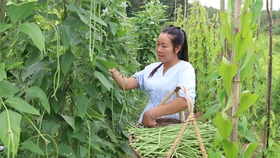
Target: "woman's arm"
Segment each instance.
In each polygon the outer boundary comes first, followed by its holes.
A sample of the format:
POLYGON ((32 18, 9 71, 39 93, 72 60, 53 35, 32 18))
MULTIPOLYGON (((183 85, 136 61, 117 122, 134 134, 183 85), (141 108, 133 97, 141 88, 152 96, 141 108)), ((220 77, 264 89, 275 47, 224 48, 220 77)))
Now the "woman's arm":
POLYGON ((131 77, 129 78, 125 77, 119 73, 119 71, 117 69, 113 68, 114 69, 109 69, 110 72, 112 77, 116 82, 118 86, 122 89, 126 90, 130 90, 136 88, 138 88, 139 87, 138 82, 137 82, 135 77, 131 77))
POLYGON ((155 125, 154 119, 158 117, 173 114, 184 110, 188 107, 188 103, 186 99, 182 97, 176 97, 176 98, 169 102, 165 104, 158 106, 155 108, 149 110, 144 113, 142 123, 147 126, 150 127, 155 127, 156 123, 155 125))

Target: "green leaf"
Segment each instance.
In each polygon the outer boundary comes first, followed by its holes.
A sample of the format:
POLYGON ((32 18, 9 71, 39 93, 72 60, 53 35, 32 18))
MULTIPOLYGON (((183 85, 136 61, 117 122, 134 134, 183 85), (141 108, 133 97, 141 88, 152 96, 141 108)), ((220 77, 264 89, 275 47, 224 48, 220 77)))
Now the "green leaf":
POLYGON ((68 4, 66 5, 67 9, 68 9, 73 12, 82 13, 86 13, 86 11, 82 8, 73 3, 68 4))
POLYGON ((230 135, 232 131, 233 127, 233 126, 230 120, 226 120, 220 115, 222 114, 218 114, 217 116, 216 114, 216 118, 215 120, 218 130, 220 134, 223 138, 223 139, 227 139, 230 135))
POLYGON ((219 73, 221 76, 223 80, 226 91, 229 97, 230 94, 232 82, 233 77, 236 75, 237 71, 237 66, 235 64, 231 64, 225 61, 226 59, 220 64, 219 71, 219 73))
POLYGON ((62 116, 64 120, 71 126, 74 131, 75 131, 75 119, 74 118, 69 116, 63 115, 60 114, 61 118, 62 116))
POLYGON ((59 27, 59 29, 61 40, 63 44, 66 48, 67 50, 70 46, 70 42, 71 30, 70 26, 64 25, 59 25, 58 29, 59 27))
POLYGON ((261 120, 261 125, 265 125, 263 124, 268 120, 267 117, 268 116, 263 116, 261 120))
MULTIPOLYGON (((100 113, 103 115, 105 114, 105 111, 107 107, 106 103, 102 100, 98 100, 100 101, 96 101, 97 106, 100 113)), ((110 107, 110 109, 111 109, 111 108, 110 107)))
POLYGON ((229 140, 226 139, 222 141, 222 145, 225 152, 226 158, 237 158, 238 156, 238 148, 237 144, 229 141, 229 140))
POLYGON ((12 26, 11 24, 7 24, 2 22, 0 22, 0 32, 3 32, 12 26))
POLYGON ((256 44, 256 39, 253 39, 252 44, 247 51, 246 57, 244 63, 242 63, 242 67, 239 69, 241 70, 245 68, 247 64, 251 59, 253 57, 256 44))
POLYGON ((77 133, 72 135, 72 137, 77 139, 78 140, 80 141, 78 142, 86 142, 87 138, 86 139, 87 135, 82 131, 81 131, 77 133))
POLYGON ((51 21, 60 21, 60 20, 57 15, 58 14, 54 14, 49 12, 41 12, 37 10, 36 9, 36 13, 37 13, 46 19, 49 19, 51 21))
POLYGON ((111 86, 107 80, 104 75, 97 71, 96 72, 95 70, 94 75, 102 84, 109 92, 111 87, 111 86))
POLYGON ((29 51, 29 57, 25 62, 25 66, 28 67, 29 67, 33 64, 37 62, 40 58, 41 53, 39 49, 36 47, 31 47, 30 49, 26 49, 29 51))
POLYGON ((84 95, 79 95, 75 97, 76 104, 78 112, 78 115, 83 119, 87 111, 88 105, 88 98, 84 95))
POLYGON ((231 26, 229 25, 228 18, 228 14, 225 12, 220 12, 220 14, 222 25, 223 32, 220 33, 224 33, 226 38, 228 42, 228 46, 229 45, 228 47, 231 51, 232 47, 231 49, 232 45, 232 35, 231 26))
POLYGON ((71 53, 71 51, 69 51, 67 52, 61 56, 61 68, 64 75, 66 75, 68 72, 71 66, 72 63, 73 65, 73 62, 76 57, 76 56, 71 53))
POLYGON ((95 60, 95 62, 94 60, 92 64, 99 68, 99 69, 105 73, 109 74, 109 69, 99 62, 95 60))
POLYGON ((78 45, 79 44, 83 42, 83 38, 78 34, 75 32, 71 32, 71 37, 70 42, 72 46, 78 45))
POLYGON ((258 95, 256 94, 250 94, 250 92, 249 91, 245 91, 243 92, 242 92, 240 100, 240 104, 237 111, 234 115, 233 117, 237 117, 242 113, 248 109, 257 101, 258 97, 258 95))
POLYGON ((249 60, 248 62, 247 59, 248 53, 247 51, 247 55, 245 60, 247 61, 243 61, 245 62, 241 64, 244 65, 246 64, 246 66, 241 70, 240 71, 240 81, 244 81, 247 76, 250 76, 251 72, 252 72, 255 70, 251 68, 253 68, 253 65, 256 60, 255 54, 251 54, 253 55, 249 60), (246 62, 248 63, 245 63, 246 62))
POLYGON ((12 61, 9 65, 7 63, 7 70, 10 70, 16 67, 17 67, 21 66, 23 62, 16 62, 12 61))
POLYGON ((226 98, 228 99, 226 105, 226 107, 221 111, 224 112, 225 112, 233 106, 233 94, 232 94, 226 98))
MULTIPOLYGON (((90 19, 90 13, 86 13, 84 14, 78 13, 79 18, 80 16, 81 21, 85 22, 84 23, 89 25, 90 19)), ((91 15, 92 17, 91 18, 92 22, 95 21, 95 22, 100 24, 106 27, 107 27, 107 24, 102 20, 95 15, 93 14, 91 15)))
POLYGON ((219 132, 216 132, 214 139, 213 146, 213 148, 219 147, 218 146, 222 141, 223 139, 219 132))
POLYGON ((252 35, 248 35, 244 38, 241 37, 241 32, 239 32, 239 34, 238 32, 234 38, 234 42, 236 50, 235 51, 234 63, 236 64, 238 63, 240 59, 247 50, 251 45, 253 40, 253 36, 252 35))
POLYGON ((19 143, 20 137, 20 125, 22 117, 21 115, 13 111, 9 110, 5 111, 2 111, 0 114, 0 128, 1 126, 0 135, 0 139, 7 148, 9 148, 10 151, 16 155, 18 150, 19 143))
POLYGON ((119 65, 115 63, 110 62, 104 59, 97 58, 96 61, 97 61, 104 65, 105 67, 110 68, 115 68, 119 67, 119 65))
POLYGON ((219 104, 215 104, 215 105, 209 108, 201 118, 203 120, 209 117, 218 111, 221 107, 219 104))
POLYGON ((222 156, 223 152, 222 151, 218 151, 214 148, 211 148, 207 150, 208 157, 211 158, 222 158, 225 156, 222 156))
MULTIPOLYGON (((0 81, 2 81, 2 80, 7 78, 6 72, 5 69, 5 63, 0 63, 0 81)), ((1 89, 0 88, 0 90, 1 90, 1 89)))
POLYGON ((131 153, 131 146, 127 143, 122 143, 122 145, 121 143, 119 147, 123 150, 122 151, 126 153, 131 153))
POLYGON ((84 90, 89 96, 90 94, 90 97, 98 100, 101 100, 100 95, 97 91, 95 87, 94 87, 89 84, 87 84, 81 88, 84 90))
POLYGON ((104 122, 100 121, 91 121, 89 122, 90 128, 92 133, 96 133, 102 129, 103 129, 104 125, 104 122))
POLYGON ((71 27, 72 28, 78 28, 84 25, 84 23, 80 20, 81 19, 73 16, 68 15, 64 21, 63 20, 63 24, 71 27))
POLYGON ((101 19, 94 14, 92 14, 92 20, 106 27, 108 27, 106 23, 101 19))
POLYGON ((100 145, 99 144, 103 141, 105 140, 103 140, 97 135, 93 133, 92 136, 92 138, 90 144, 95 150, 100 151, 101 151, 100 145))
POLYGON ((245 135, 247 130, 248 130, 248 123, 247 119, 243 114, 241 117, 242 123, 241 121, 242 127, 243 131, 242 129, 243 133, 241 134, 245 135))
POLYGON ((258 144, 256 143, 251 143, 249 144, 248 144, 245 150, 245 153, 244 158, 252 158, 253 154, 255 150, 258 146, 258 144))
POLYGON ((80 157, 82 158, 86 157, 87 153, 88 153, 88 149, 83 146, 80 145, 79 148, 80 148, 79 153, 80 153, 80 157))
POLYGON ((20 25, 19 30, 20 31, 30 36, 35 46, 42 52, 45 46, 44 41, 44 37, 42 33, 42 32, 37 24, 31 23, 24 23, 20 25))
POLYGON ((42 155, 46 155, 44 153, 38 145, 34 143, 30 140, 29 139, 25 141, 22 143, 22 148, 27 149, 34 153, 35 153, 42 155))
POLYGON ((258 143, 254 135, 251 131, 247 130, 245 134, 245 137, 249 142, 254 143, 258 143))
POLYGON ((19 92, 19 90, 15 85, 14 83, 11 83, 5 80, 1 80, 3 81, 0 81, 0 88, 1 86, 0 91, 0 96, 3 97, 10 97, 14 95, 15 93, 19 92))
POLYGON ((112 34, 115 35, 117 32, 117 24, 113 22, 109 22, 109 27, 112 34))
POLYGON ((6 9, 6 10, 8 13, 10 17, 13 22, 14 23, 15 23, 29 16, 32 12, 35 6, 36 2, 28 2, 24 3, 16 4, 9 5, 6 9))
POLYGON ((53 136, 58 132, 59 128, 61 128, 62 125, 57 123, 60 121, 55 122, 55 121, 46 120, 42 122, 42 130, 41 132, 45 134, 47 134, 51 136, 53 136))
POLYGON ((73 134, 75 134, 80 131, 83 131, 81 130, 84 125, 85 121, 83 119, 79 117, 75 117, 75 131, 73 131, 73 134))
POLYGON ((78 14, 78 15, 80 19, 83 23, 88 25, 90 21, 89 18, 90 20, 90 14, 84 14, 86 15, 79 13, 78 14))
POLYGON ((35 73, 30 81, 30 85, 32 86, 36 86, 40 87, 44 79, 44 76, 45 78, 47 73, 45 69, 41 69, 36 73, 35 73))
POLYGON ((256 0, 254 4, 253 4, 251 9, 253 13, 252 21, 251 22, 251 26, 256 22, 260 15, 262 10, 263 4, 263 0, 256 0))
POLYGON ((58 154, 62 156, 63 157, 71 158, 75 158, 76 157, 74 151, 73 153, 73 149, 71 147, 64 143, 60 143, 58 146, 58 154))
POLYGON ((90 108, 88 110, 88 114, 92 117, 96 119, 104 119, 105 115, 102 115, 95 111, 94 109, 90 108))
POLYGON ((35 86, 31 87, 27 89, 24 90, 26 91, 28 96, 34 98, 39 98, 41 102, 42 105, 46 111, 50 114, 50 107, 47 96, 46 95, 43 90, 39 87, 38 86, 35 86))
POLYGON ((9 98, 6 100, 7 104, 8 102, 10 106, 21 112, 23 112, 31 114, 40 115, 38 110, 36 109, 25 101, 20 98, 16 97, 12 97, 10 98, 9 98))
POLYGON ((65 92, 59 89, 58 89, 56 93, 56 95, 55 93, 57 99, 54 98, 56 97, 51 97, 49 98, 49 102, 52 107, 52 108, 56 114, 58 113, 64 103, 65 92))
POLYGON ((242 14, 244 14, 247 10, 253 1, 254 0, 245 0, 244 6, 243 6, 242 10, 242 14))
POLYGON ((247 13, 243 16, 241 18, 241 29, 242 39, 246 37, 249 33, 250 31, 250 27, 252 16, 252 12, 249 12, 247 13))
POLYGON ((106 132, 107 134, 110 138, 112 142, 117 143, 118 143, 118 141, 116 137, 116 134, 113 133, 112 130, 108 129, 106 132))
POLYGON ((234 5, 234 0, 228 0, 227 7, 228 13, 231 15, 234 11, 235 5, 234 7, 235 3, 234 5))

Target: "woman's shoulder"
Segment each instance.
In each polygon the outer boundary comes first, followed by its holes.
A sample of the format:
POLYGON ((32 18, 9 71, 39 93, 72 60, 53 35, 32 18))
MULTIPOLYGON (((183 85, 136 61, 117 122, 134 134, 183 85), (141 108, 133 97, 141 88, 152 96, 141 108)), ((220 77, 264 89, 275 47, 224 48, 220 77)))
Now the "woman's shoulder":
POLYGON ((182 60, 181 59, 180 64, 181 66, 179 67, 186 68, 193 68, 192 64, 189 62, 182 60))

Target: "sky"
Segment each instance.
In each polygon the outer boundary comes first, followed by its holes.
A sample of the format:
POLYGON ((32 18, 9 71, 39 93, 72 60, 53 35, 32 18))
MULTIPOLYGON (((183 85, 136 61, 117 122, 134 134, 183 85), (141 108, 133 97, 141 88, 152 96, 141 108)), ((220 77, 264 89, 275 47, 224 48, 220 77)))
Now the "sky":
MULTIPOLYGON (((220 0, 200 0, 201 5, 205 6, 205 5, 209 7, 212 6, 214 8, 215 8, 219 9, 220 7, 220 0)), ((280 10, 280 0, 272 0, 273 6, 273 10, 280 10)), ((263 10, 266 10, 266 0, 263 0, 263 10)), ((226 0, 226 4, 227 2, 227 0, 226 0)), ((267 0, 269 1, 271 0, 267 0)))

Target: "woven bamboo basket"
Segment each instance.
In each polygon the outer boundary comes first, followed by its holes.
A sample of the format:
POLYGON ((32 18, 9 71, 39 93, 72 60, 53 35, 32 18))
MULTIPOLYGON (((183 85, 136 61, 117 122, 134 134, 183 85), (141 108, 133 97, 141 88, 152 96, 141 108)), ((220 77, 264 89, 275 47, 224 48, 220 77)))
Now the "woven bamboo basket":
MULTIPOLYGON (((179 94, 179 90, 182 89, 186 94, 187 95, 188 107, 186 110, 179 112, 180 120, 179 119, 169 118, 156 118, 156 121, 157 123, 155 128, 159 128, 173 124, 176 124, 183 123, 183 124, 182 128, 171 147, 167 153, 165 157, 166 158, 170 158, 181 139, 183 135, 189 124, 190 123, 192 123, 196 134, 196 138, 197 138, 201 153, 203 158, 207 158, 209 156, 207 156, 205 148, 199 131, 194 115, 193 110, 193 105, 188 91, 183 87, 178 86, 167 96, 166 97, 159 105, 163 105, 170 97, 176 93, 177 97, 179 94), (183 120, 182 114, 184 111, 186 120, 183 120)), ((143 157, 136 149, 131 146, 131 147, 137 158, 141 158, 143 157)), ((131 144, 133 141, 134 137, 133 135, 129 135, 129 143, 131 144)), ((141 124, 137 124, 136 127, 139 127, 140 125, 141 124)))

